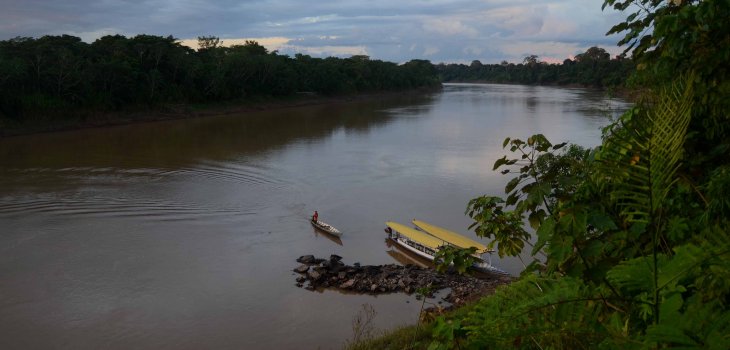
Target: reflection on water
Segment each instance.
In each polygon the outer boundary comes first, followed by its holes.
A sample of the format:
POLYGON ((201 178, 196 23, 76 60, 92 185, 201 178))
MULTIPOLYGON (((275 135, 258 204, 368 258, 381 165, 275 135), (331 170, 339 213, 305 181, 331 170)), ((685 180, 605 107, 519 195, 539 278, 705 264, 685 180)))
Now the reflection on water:
POLYGON ((398 263, 402 265, 406 265, 410 264, 422 267, 435 267, 432 263, 424 258, 412 253, 393 241, 392 239, 386 237, 385 241, 386 245, 390 249, 386 251, 388 255, 394 259, 398 263))
MULTIPOLYGON (((0 141, 0 348, 234 348, 339 348, 351 334, 351 320, 364 302, 373 305, 378 313, 375 322, 380 329, 416 321, 419 308, 406 295, 364 296, 330 292, 314 293, 295 287, 295 259, 302 255, 341 255, 348 264, 406 263, 410 257, 395 246, 384 245, 383 223, 388 220, 407 222, 415 216, 465 233, 470 222, 462 213, 469 199, 484 194, 502 194, 507 178, 491 171, 493 162, 505 153, 500 144, 505 136, 526 137, 539 131, 555 142, 570 141, 591 147, 600 141, 600 129, 624 105, 589 90, 515 86, 458 84, 446 86, 441 93, 326 106, 320 106, 8 138, 0 141), (307 218, 317 209, 322 219, 345 232, 340 240, 313 230, 307 218)), ((518 259, 494 259, 494 264, 516 275, 522 267, 518 259)))
POLYGON ((321 231, 313 227, 314 236, 318 238, 321 237, 325 239, 329 240, 334 243, 341 246, 343 245, 342 239, 341 238, 321 231))

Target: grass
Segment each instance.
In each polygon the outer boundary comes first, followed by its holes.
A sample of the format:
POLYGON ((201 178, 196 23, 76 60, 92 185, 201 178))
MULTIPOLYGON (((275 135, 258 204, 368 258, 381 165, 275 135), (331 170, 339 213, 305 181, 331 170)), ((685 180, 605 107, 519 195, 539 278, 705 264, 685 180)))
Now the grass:
POLYGON ((357 350, 406 349, 426 349, 431 341, 431 332, 430 327, 422 325, 417 331, 415 324, 412 326, 404 326, 388 331, 380 336, 359 341, 359 342, 348 344, 345 349, 352 350, 357 350))
MULTIPOLYGON (((370 336, 361 337, 356 333, 355 338, 360 338, 359 340, 345 343, 345 349, 350 350, 378 350, 382 349, 391 350, 414 350, 427 349, 433 340, 432 336, 435 323, 435 317, 427 314, 425 318, 431 320, 418 325, 403 326, 370 336)), ((446 320, 463 319, 470 312, 471 312, 478 301, 476 301, 453 310, 451 310, 442 315, 446 320)), ((361 318, 361 314, 358 314, 353 322, 353 330, 357 329, 355 325, 361 318)))

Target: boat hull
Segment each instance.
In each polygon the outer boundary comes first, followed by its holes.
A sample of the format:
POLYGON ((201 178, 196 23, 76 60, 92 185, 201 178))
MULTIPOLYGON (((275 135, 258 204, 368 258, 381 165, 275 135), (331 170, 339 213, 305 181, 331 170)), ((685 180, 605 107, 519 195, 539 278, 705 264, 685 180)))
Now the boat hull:
POLYGON ((423 251, 419 250, 412 246, 408 244, 408 240, 405 239, 396 234, 390 234, 389 238, 402 247, 410 252, 415 254, 430 261, 434 261, 435 257, 423 251))
MULTIPOLYGON (((435 256, 425 251, 416 248, 416 242, 401 235, 396 231, 392 229, 390 233, 386 230, 388 233, 388 238, 390 239, 408 251, 413 253, 430 261, 435 262, 435 256)), ((503 270, 495 267, 488 262, 483 261, 479 256, 475 256, 479 261, 476 262, 471 266, 478 271, 495 273, 506 274, 503 270)))
POLYGON ((341 237, 342 236, 342 232, 330 225, 320 220, 316 221, 312 220, 310 220, 310 222, 313 226, 321 231, 337 237, 341 237))

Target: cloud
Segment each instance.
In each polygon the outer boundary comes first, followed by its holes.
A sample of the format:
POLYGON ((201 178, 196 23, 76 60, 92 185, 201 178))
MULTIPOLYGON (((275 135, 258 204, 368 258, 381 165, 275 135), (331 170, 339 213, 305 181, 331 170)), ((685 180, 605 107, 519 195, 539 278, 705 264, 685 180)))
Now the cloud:
POLYGON ((432 56, 440 51, 440 50, 438 47, 434 46, 426 46, 423 53, 424 56, 432 56))
POLYGON ((604 33, 624 17, 622 13, 600 12, 601 0, 491 0, 487 1, 459 0, 374 0, 370 1, 274 0, 89 0, 3 0, 3 10, 0 14, 0 40, 21 36, 37 36, 66 33, 78 36, 87 42, 108 34, 121 34, 131 36, 138 34, 169 35, 194 41, 197 36, 218 36, 227 44, 240 43, 243 38, 252 38, 268 48, 289 54, 298 52, 318 56, 333 55, 368 54, 373 58, 402 62, 417 58, 426 58, 434 62, 469 62, 477 58, 484 63, 520 60, 522 55, 527 53, 563 59, 592 46, 601 46, 611 51, 617 38, 605 38, 604 33))
MULTIPOLYGON (((269 51, 278 50, 286 46, 292 39, 281 37, 267 37, 262 38, 227 38, 221 39, 223 46, 228 47, 235 45, 243 45, 247 40, 255 41, 261 45, 267 48, 269 51)), ((181 44, 190 47, 194 49, 198 49, 198 42, 197 38, 193 39, 186 39, 180 40, 181 44)))
POLYGON ((475 29, 463 24, 462 22, 456 19, 436 18, 427 18, 423 24, 423 29, 428 32, 449 36, 465 36, 474 37, 478 35, 478 31, 475 29))
POLYGON ((291 54, 296 53, 300 53, 315 56, 327 57, 331 56, 344 57, 349 57, 355 55, 369 55, 366 46, 309 46, 287 45, 282 48, 282 52, 291 54))
POLYGON ((521 6, 517 7, 508 7, 491 10, 483 13, 485 21, 493 23, 501 29, 505 36, 529 36, 539 34, 543 25, 545 6, 521 6))

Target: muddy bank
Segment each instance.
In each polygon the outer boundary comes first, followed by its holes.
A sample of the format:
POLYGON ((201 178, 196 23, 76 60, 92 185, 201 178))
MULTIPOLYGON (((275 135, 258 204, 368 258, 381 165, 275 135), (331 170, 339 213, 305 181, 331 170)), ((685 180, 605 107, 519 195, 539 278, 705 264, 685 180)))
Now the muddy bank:
POLYGON ((395 264, 362 266, 357 263, 350 265, 343 264, 341 256, 331 255, 329 259, 316 258, 311 255, 299 257, 296 261, 302 264, 293 270, 299 274, 296 285, 310 290, 325 288, 368 294, 404 293, 412 294, 424 288, 428 288, 433 292, 446 288, 450 288, 450 293, 442 299, 456 307, 485 295, 491 294, 498 286, 510 283, 514 279, 506 275, 495 273, 480 273, 474 276, 468 276, 451 273, 441 274, 432 269, 411 265, 400 266, 395 264))

